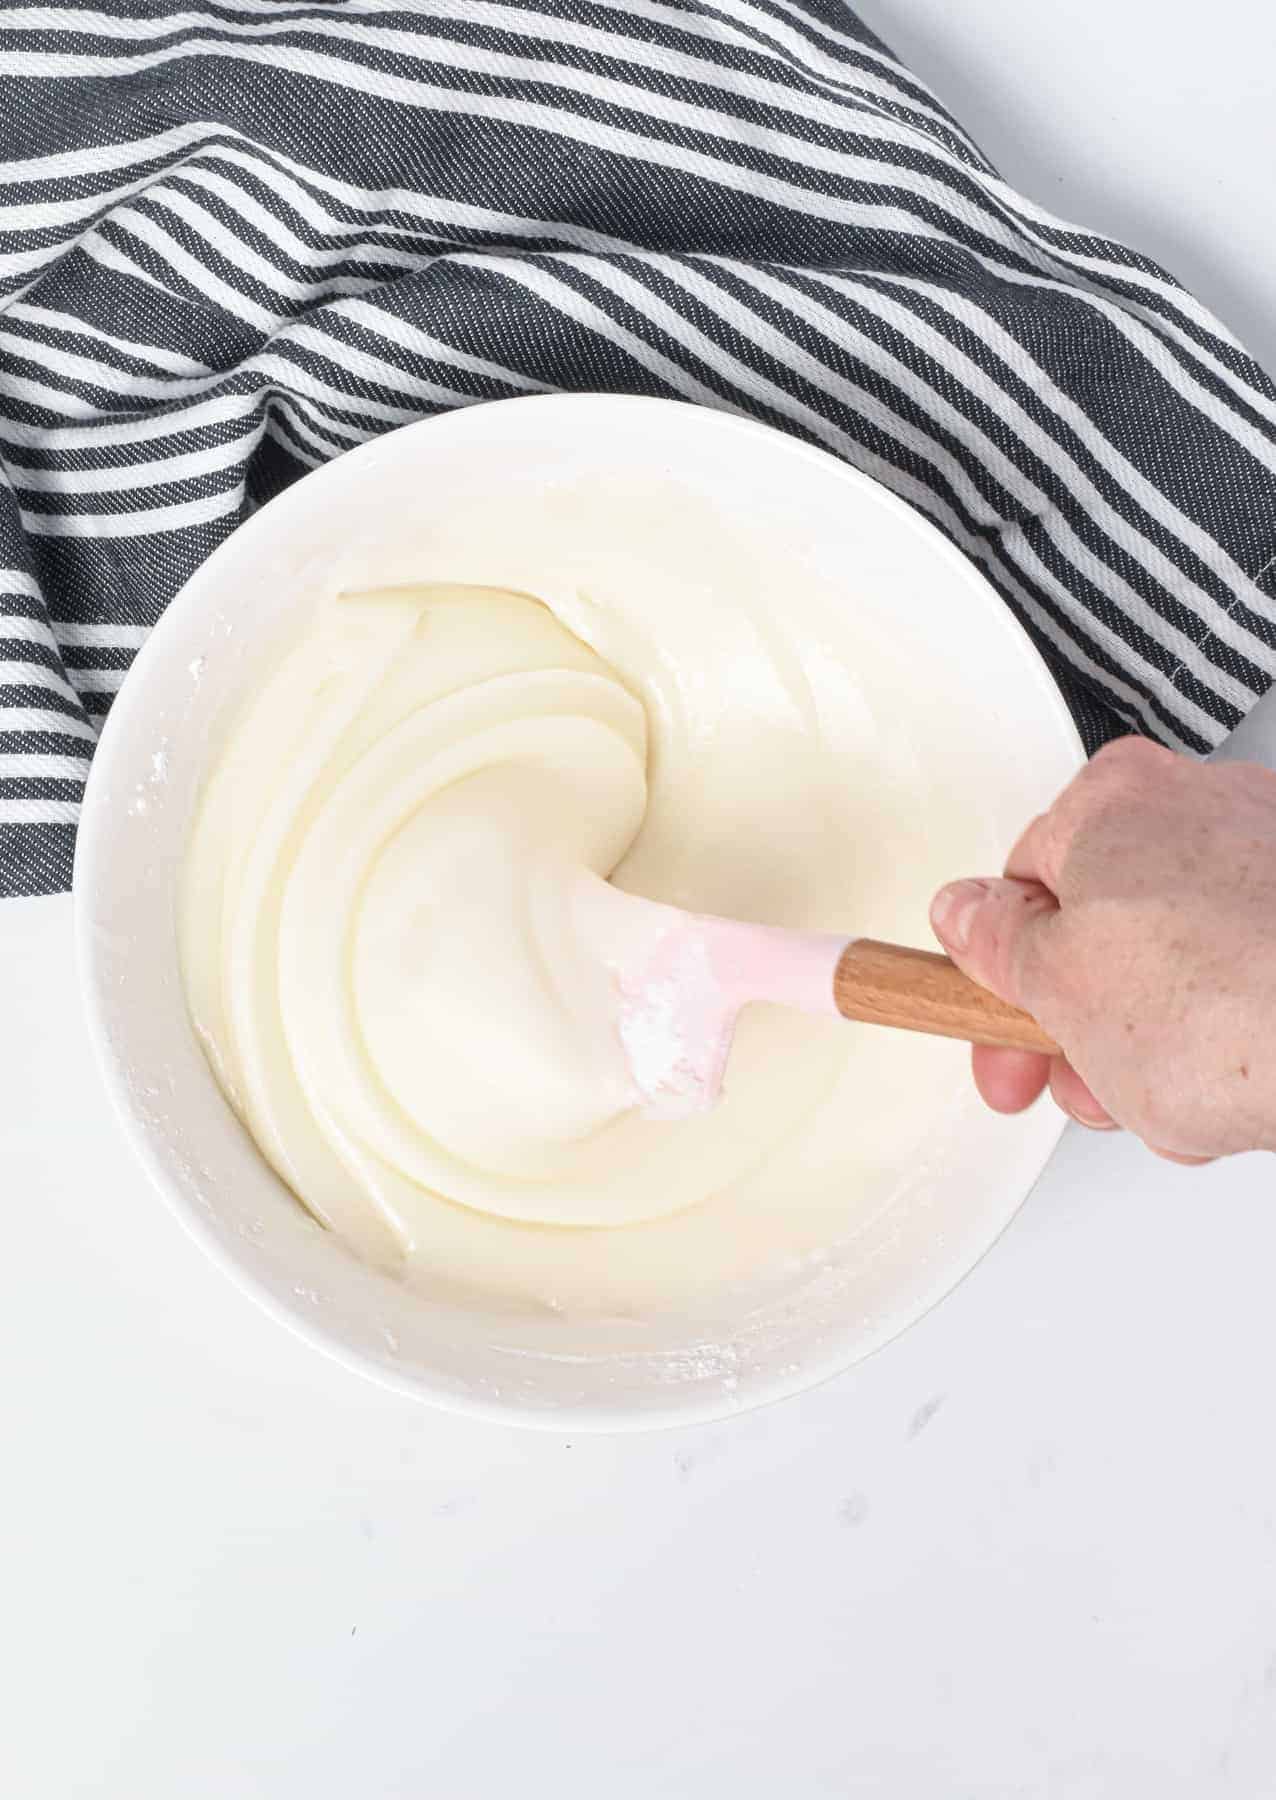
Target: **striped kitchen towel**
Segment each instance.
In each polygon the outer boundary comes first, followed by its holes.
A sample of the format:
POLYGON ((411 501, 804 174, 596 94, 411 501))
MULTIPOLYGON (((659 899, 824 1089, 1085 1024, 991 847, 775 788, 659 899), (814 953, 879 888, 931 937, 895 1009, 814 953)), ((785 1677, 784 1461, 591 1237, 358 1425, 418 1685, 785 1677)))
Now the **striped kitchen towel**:
POLYGON ((78 801, 96 730, 145 633, 193 569, 254 505, 346 447, 426 414, 491 398, 554 390, 641 391, 744 412, 826 447, 922 508, 985 572, 1044 652, 1091 746, 1128 726, 1195 751, 1216 743, 1276 674, 1276 389, 1216 320, 1145 256, 1057 219, 1007 186, 930 92, 837 0, 74 0, 72 4, 0 6, 0 894, 50 892, 68 884, 78 801))

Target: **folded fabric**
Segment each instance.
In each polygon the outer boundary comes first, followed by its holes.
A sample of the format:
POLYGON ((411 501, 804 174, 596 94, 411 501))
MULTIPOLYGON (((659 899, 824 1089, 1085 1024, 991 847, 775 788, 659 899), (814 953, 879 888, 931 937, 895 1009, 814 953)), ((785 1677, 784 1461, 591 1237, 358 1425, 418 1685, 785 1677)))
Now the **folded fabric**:
POLYGON ((93 6, 0 8, 0 697, 0 894, 52 892, 70 881, 75 819, 96 730, 147 631, 191 572, 256 503, 343 449, 423 415, 487 399, 552 390, 642 391, 745 412, 830 449, 923 509, 984 571, 1041 647, 1091 746, 1128 727, 1195 751, 1215 744, 1276 675, 1276 389, 1216 320, 1145 256, 1058 220, 1008 187, 927 89, 837 0, 427 0, 292 4, 268 0, 100 0, 93 6))

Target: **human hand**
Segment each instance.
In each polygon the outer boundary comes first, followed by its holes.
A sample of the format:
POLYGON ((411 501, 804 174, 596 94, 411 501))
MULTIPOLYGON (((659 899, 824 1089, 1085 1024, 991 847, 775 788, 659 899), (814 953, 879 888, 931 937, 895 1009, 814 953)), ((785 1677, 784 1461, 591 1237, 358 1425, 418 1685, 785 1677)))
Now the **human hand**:
POLYGON ((1105 747, 1018 840, 1000 880, 957 882, 941 890, 931 907, 935 934, 961 969, 1005 999, 1030 1011, 1066 1052, 1059 1058, 976 1047, 973 1074, 984 1101, 1000 1112, 1020 1112, 1048 1086, 1067 1114, 1095 1130, 1125 1127, 1170 1160, 1193 1163, 1244 1150, 1276 1148, 1276 774, 1248 764, 1204 765, 1132 736, 1105 747))

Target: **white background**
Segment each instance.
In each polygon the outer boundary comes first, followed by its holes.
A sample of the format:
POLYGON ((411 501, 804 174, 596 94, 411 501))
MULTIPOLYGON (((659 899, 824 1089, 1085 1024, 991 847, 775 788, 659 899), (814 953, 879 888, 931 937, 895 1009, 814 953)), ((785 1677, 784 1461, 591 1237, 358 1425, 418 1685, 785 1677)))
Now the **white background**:
MULTIPOLYGON (((1276 1792, 1276 1210, 1270 1161, 1250 1159, 1197 1175, 1165 1169, 1128 1144, 1072 1136, 1009 1234, 952 1299, 874 1361, 809 1397, 717 1427, 631 1440, 528 1436, 449 1419, 377 1391, 291 1340, 206 1266, 134 1170, 98 1091, 80 1021, 65 901, 0 909, 0 1355, 0 1793, 21 1800, 493 1800, 521 1792, 563 1800, 845 1800, 1211 1800, 1276 1792)), ((1276 368, 1276 253, 1271 186, 1276 160, 1276 18, 1263 0, 863 0, 862 13, 930 78, 1011 178, 1064 214, 1123 233, 1180 272, 1276 368)))

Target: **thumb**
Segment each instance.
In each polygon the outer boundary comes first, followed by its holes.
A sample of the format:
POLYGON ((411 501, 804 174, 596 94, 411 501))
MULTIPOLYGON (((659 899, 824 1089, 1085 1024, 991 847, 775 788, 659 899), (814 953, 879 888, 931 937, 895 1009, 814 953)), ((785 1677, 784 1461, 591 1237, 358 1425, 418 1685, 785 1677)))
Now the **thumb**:
POLYGON ((1035 1012, 1041 958, 1059 908, 1055 896, 1041 883, 1008 879, 960 880, 941 889, 931 904, 931 923, 937 937, 962 971, 1009 1003, 1035 1012))

